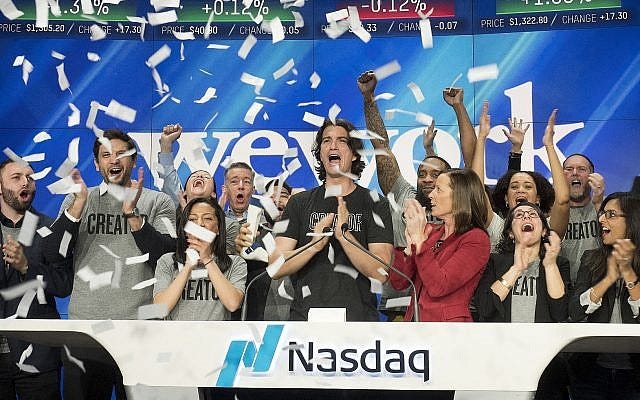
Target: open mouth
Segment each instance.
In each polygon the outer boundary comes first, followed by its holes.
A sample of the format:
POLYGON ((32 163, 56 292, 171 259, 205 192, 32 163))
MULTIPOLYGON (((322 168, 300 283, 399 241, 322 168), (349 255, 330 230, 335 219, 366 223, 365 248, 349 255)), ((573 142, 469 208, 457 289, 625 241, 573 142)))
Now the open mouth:
POLYGON ((610 233, 610 229, 605 227, 602 227, 602 235, 604 236, 610 233))
POLYGON ((203 188, 205 183, 204 184, 204 180, 200 179, 195 179, 193 182, 193 188, 203 188))
POLYGON ((245 195, 242 193, 240 193, 236 195, 236 201, 241 203, 244 202, 245 198, 245 195))
POLYGON ((571 185, 572 187, 579 186, 577 187, 582 186, 582 182, 580 180, 576 179, 571 181, 571 185))
POLYGON ((527 197, 523 195, 519 195, 521 196, 517 196, 515 200, 516 204, 523 202, 525 202, 527 201, 527 197))
POLYGON ((123 169, 120 167, 113 167, 108 170, 109 178, 111 180, 115 179, 116 178, 122 173, 123 169))
POLYGON ((328 158, 329 162, 333 162, 337 161, 339 162, 341 158, 340 157, 338 154, 330 154, 328 158))
POLYGON ((29 200, 30 196, 31 198, 31 192, 26 189, 24 189, 19 192, 19 196, 20 200, 25 201, 29 200))
POLYGON ((526 223, 522 225, 522 231, 525 232, 533 232, 534 230, 534 228, 533 224, 529 223, 526 223))

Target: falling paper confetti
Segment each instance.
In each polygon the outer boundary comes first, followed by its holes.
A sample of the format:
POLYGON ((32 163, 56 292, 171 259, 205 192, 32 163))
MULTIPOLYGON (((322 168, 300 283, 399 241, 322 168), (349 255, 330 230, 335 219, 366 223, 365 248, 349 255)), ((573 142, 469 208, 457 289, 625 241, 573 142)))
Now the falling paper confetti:
POLYGON ((216 93, 216 88, 210 87, 208 87, 203 95, 200 99, 196 100, 194 100, 194 103, 201 104, 208 102, 209 100, 217 98, 216 93))
POLYGON ((425 98, 419 86, 413 82, 410 82, 407 86, 411 91, 417 103, 422 103, 425 99, 425 98))
POLYGON ((47 132, 43 131, 40 131, 35 137, 34 135, 33 142, 35 143, 39 143, 51 139, 51 137, 47 132))
POLYGON ((380 81, 392 75, 401 71, 401 67, 397 60, 395 60, 378 68, 374 70, 374 73, 379 81, 380 81))
POLYGON ((487 80, 496 80, 499 74, 498 64, 490 64, 488 65, 480 66, 469 69, 467 73, 467 78, 470 83, 487 80))

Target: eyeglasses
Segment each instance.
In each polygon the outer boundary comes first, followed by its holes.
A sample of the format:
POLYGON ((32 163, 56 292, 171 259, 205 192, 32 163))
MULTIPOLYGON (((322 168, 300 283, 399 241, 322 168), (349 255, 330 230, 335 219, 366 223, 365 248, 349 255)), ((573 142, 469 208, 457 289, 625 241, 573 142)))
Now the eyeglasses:
POLYGON ((200 178, 198 179, 208 180, 212 179, 212 177, 208 175, 192 175, 191 178, 195 179, 200 178))
POLYGON ((613 210, 600 210, 597 215, 598 215, 598 219, 599 218, 604 215, 605 219, 610 220, 610 219, 614 219, 620 217, 624 217, 627 215, 617 212, 619 211, 613 210))
POLYGON ((513 215, 513 219, 522 219, 528 216, 530 219, 539 218, 539 214, 534 210, 528 210, 530 211, 524 210, 516 210, 513 215))

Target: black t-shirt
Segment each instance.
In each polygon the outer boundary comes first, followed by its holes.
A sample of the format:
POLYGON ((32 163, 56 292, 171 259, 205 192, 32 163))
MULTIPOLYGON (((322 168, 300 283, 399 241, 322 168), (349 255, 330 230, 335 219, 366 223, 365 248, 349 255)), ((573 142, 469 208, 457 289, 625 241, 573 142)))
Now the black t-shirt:
MULTIPOLYGON (((307 320, 308 310, 313 307, 332 307, 347 308, 347 321, 377 321, 376 296, 370 291, 371 281, 360 273, 356 280, 346 274, 334 271, 334 266, 340 264, 354 268, 341 246, 335 238, 331 238, 330 243, 334 252, 334 265, 328 258, 329 244, 296 273, 291 278, 295 291, 294 298, 291 308, 291 320, 307 320), (303 289, 306 285, 311 294, 303 298, 303 289)), ((393 231, 388 201, 381 195, 379 202, 374 202, 368 190, 356 184, 356 189, 344 198, 349 214, 349 229, 361 245, 367 249, 369 243, 393 243, 393 231), (385 229, 375 224, 372 212, 377 214, 383 222, 385 229)), ((337 213, 337 199, 333 197, 325 198, 325 185, 291 196, 281 220, 289 220, 287 230, 279 235, 297 240, 297 248, 319 238, 307 236, 307 232, 312 232, 317 222, 330 213, 337 213)), ((372 258, 371 263, 380 264, 372 258)))

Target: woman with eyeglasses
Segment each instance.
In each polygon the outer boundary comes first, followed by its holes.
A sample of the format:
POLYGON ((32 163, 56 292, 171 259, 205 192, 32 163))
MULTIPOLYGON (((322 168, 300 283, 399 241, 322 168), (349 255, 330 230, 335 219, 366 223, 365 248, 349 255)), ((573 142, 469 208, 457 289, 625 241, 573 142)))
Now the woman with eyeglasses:
MULTIPOLYGON (((598 214, 598 220, 601 227, 600 246, 583 254, 577 276, 575 292, 570 301, 569 312, 572 320, 596 323, 617 323, 636 324, 640 322, 640 250, 637 246, 640 241, 640 197, 627 192, 618 192, 610 195, 603 201, 598 214)), ((574 399, 614 400, 640 399, 640 355, 617 353, 613 354, 575 353, 570 361, 572 378, 571 391, 574 399)))
MULTIPOLYGON (((408 246, 404 249, 396 248, 394 265, 413 280, 418 294, 418 303, 420 321, 453 322, 472 322, 469 303, 488 260, 490 249, 489 237, 484 229, 488 207, 485 196, 484 187, 477 175, 470 169, 452 169, 438 176, 434 189, 429 196, 432 207, 432 215, 442 220, 442 225, 428 224, 425 211, 415 199, 406 200, 404 213, 406 224, 405 235, 408 246)), ((398 290, 403 290, 409 285, 406 279, 391 271, 390 278, 392 286, 398 290)), ((411 321, 415 304, 411 304, 405 315, 405 321, 411 321)))
MULTIPOLYGON (((547 323, 567 321, 568 316, 568 290, 570 283, 570 268, 568 260, 558 255, 561 241, 558 235, 550 229, 548 222, 541 210, 535 203, 521 202, 508 212, 497 251, 491 254, 487 267, 479 284, 475 296, 475 302, 480 322, 547 323)), ((535 399, 567 399, 566 381, 566 368, 562 359, 554 358, 542 375, 535 395, 535 399)))

